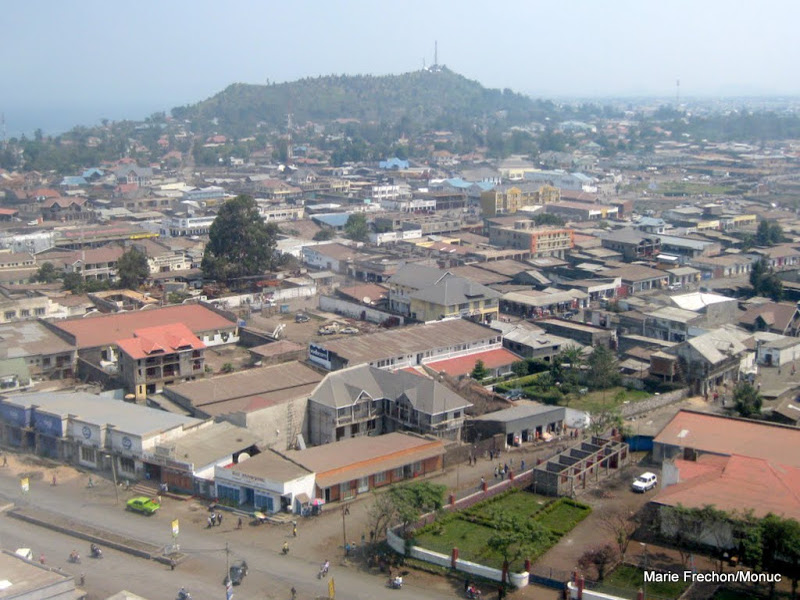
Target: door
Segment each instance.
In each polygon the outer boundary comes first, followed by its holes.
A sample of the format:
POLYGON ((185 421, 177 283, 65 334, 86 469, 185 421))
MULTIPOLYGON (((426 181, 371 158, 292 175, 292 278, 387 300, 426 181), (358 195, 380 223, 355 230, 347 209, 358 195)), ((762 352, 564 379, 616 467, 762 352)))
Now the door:
POLYGON ((369 481, 368 477, 363 477, 358 479, 358 483, 357 492, 360 493, 365 493, 369 491, 369 481))

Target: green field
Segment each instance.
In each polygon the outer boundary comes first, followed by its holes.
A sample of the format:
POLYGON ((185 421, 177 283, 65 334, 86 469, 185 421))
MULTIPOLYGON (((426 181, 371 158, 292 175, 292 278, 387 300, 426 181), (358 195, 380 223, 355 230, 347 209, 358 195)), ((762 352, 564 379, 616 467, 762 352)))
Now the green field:
POLYGON ((618 386, 604 390, 593 391, 583 395, 570 395, 559 402, 559 405, 568 406, 574 409, 590 412, 596 412, 606 409, 621 407, 625 402, 634 402, 646 399, 653 395, 648 392, 641 390, 630 389, 618 386))
MULTIPOLYGON (((623 595, 630 598, 635 598, 638 590, 643 588, 644 571, 636 567, 625 565, 621 565, 606 577, 603 582, 595 589, 600 592, 616 595, 623 595)), ((676 583, 659 583, 651 582, 646 585, 647 596, 664 599, 678 599, 689 585, 681 581, 676 583)))
MULTIPOLYGON (((545 552, 592 511, 590 507, 565 498, 557 499, 515 490, 507 494, 479 503, 463 512, 449 515, 430 525, 423 527, 415 533, 414 543, 423 548, 449 555, 454 547, 458 549, 461 558, 496 568, 502 568, 503 557, 488 547, 487 541, 497 531, 492 525, 491 514, 498 512, 504 515, 537 520, 551 533, 548 539, 541 539, 527 558, 534 560, 545 552)), ((512 570, 519 571, 524 568, 524 557, 511 566, 512 570)))

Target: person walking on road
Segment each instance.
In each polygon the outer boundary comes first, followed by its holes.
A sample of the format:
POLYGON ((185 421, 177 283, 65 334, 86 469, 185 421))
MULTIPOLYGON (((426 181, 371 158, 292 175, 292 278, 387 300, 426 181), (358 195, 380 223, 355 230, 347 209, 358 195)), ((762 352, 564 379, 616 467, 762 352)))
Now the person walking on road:
POLYGON ((222 513, 217 513, 216 520, 217 525, 220 526, 221 526, 222 521, 223 517, 222 513))
POLYGON ((297 525, 296 521, 293 521, 293 530, 292 528, 293 537, 297 537, 298 533, 297 532, 297 525))
POLYGON ((51 484, 52 486, 56 486, 57 484, 57 479, 56 474, 53 474, 52 476, 52 480, 51 484))

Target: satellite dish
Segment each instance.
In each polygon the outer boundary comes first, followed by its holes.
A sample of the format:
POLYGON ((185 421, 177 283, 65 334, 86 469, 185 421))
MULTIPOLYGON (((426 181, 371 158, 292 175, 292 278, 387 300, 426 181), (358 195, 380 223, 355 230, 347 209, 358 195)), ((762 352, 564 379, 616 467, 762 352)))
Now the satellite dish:
POLYGON ((243 452, 239 454, 238 459, 238 463, 240 464, 251 458, 249 454, 250 453, 243 452))
POLYGON ((363 301, 364 304, 371 304, 371 299, 369 296, 365 296, 362 301, 363 301))

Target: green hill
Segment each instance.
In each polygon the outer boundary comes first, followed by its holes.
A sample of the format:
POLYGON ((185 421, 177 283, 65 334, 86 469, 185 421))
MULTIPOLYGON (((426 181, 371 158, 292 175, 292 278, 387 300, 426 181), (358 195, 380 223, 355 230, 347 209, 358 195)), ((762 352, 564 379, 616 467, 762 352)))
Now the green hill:
POLYGON ((294 123, 301 124, 309 121, 324 123, 339 119, 356 119, 362 123, 403 124, 419 129, 447 128, 450 123, 501 120, 510 125, 537 120, 555 113, 553 103, 536 101, 510 90, 488 89, 445 68, 435 71, 419 71, 398 75, 376 76, 323 76, 286 83, 266 85, 234 84, 212 97, 196 104, 173 109, 172 113, 175 118, 192 120, 194 130, 216 131, 238 136, 251 134, 260 123, 269 130, 286 128, 287 113, 292 112, 294 123))

